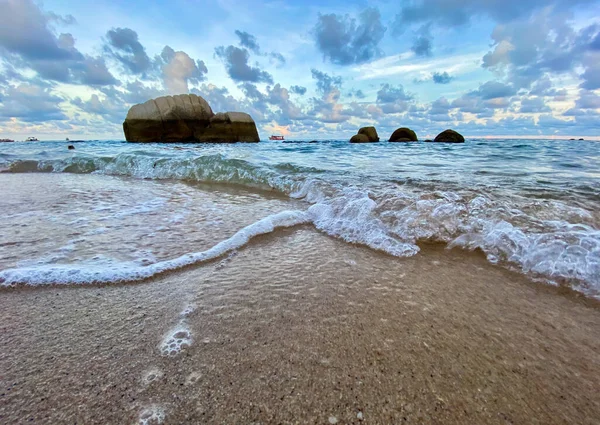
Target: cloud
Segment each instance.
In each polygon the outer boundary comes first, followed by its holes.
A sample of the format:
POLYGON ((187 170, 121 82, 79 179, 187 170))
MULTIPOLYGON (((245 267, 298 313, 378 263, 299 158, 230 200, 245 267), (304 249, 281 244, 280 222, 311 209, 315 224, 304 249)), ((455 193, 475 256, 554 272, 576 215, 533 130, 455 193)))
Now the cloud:
POLYGON ((377 103, 384 113, 393 114, 404 112, 408 110, 414 97, 412 94, 405 92, 403 85, 394 86, 388 83, 386 83, 381 85, 380 89, 377 93, 377 103))
POLYGON ((392 103, 400 101, 408 101, 413 99, 413 96, 405 91, 402 85, 394 86, 387 83, 382 84, 380 89, 377 93, 377 103, 392 103))
POLYGON ((545 103, 544 98, 535 96, 530 97, 523 97, 521 100, 521 106, 519 110, 520 113, 540 113, 551 112, 550 107, 545 103))
POLYGON ((316 80, 317 90, 322 94, 327 94, 335 88, 339 88, 342 84, 342 78, 338 76, 333 77, 325 73, 315 69, 311 69, 312 78, 316 80))
POLYGON ((417 32, 412 44, 411 49, 417 56, 432 56, 432 41, 433 39, 430 32, 430 25, 423 25, 417 32))
POLYGON ((495 26, 492 33, 493 49, 484 56, 482 66, 504 77, 519 88, 528 88, 546 74, 557 75, 571 73, 580 65, 585 70, 582 75, 584 88, 591 88, 600 85, 596 78, 598 67, 598 55, 592 48, 599 29, 596 23, 577 30, 572 26, 570 14, 547 8, 529 18, 495 26))
POLYGON ((123 65, 129 71, 134 74, 142 74, 148 71, 152 65, 151 61, 143 45, 139 42, 137 33, 129 28, 113 28, 107 32, 106 37, 108 42, 105 46, 105 50, 123 65))
POLYGON ((70 46, 63 43, 50 28, 50 21, 59 19, 58 15, 52 15, 44 14, 40 8, 31 0, 0 0, 0 8, 2 12, 2 17, 0 23, 0 47, 11 53, 16 54, 27 60, 63 60, 80 58, 81 54, 70 46))
POLYGON ((273 52, 269 54, 270 62, 276 66, 277 68, 281 68, 282 67, 286 64, 286 60, 284 56, 279 53, 273 52))
POLYGON ((579 4, 592 3, 594 0, 471 0, 415 0, 404 3, 396 17, 394 26, 401 27, 426 22, 434 23, 441 26, 450 27, 462 26, 475 17, 480 16, 490 18, 496 22, 505 23, 525 16, 529 16, 536 10, 549 7, 558 10, 565 10, 579 4))
POLYGON ((341 123, 351 118, 344 110, 344 106, 339 103, 340 95, 340 89, 342 82, 342 78, 338 76, 336 77, 315 69, 311 69, 311 73, 314 80, 316 80, 317 92, 322 96, 319 98, 312 98, 312 107, 308 115, 325 123, 341 123))
POLYGON ((273 78, 269 73, 260 69, 257 64, 254 68, 248 64, 250 56, 248 50, 230 45, 227 48, 222 46, 215 48, 215 53, 223 62, 229 75, 234 81, 241 82, 247 81, 250 82, 255 82, 273 83, 273 78))
POLYGON ((479 86, 478 90, 473 91, 468 95, 472 96, 476 96, 480 97, 484 100, 488 100, 498 98, 508 97, 516 94, 516 89, 509 85, 496 81, 489 81, 479 86))
POLYGON ((339 65, 359 64, 381 56, 382 52, 378 47, 387 29, 382 25, 379 10, 375 8, 368 8, 359 14, 358 21, 348 15, 343 16, 334 14, 319 15, 318 19, 313 31, 318 49, 322 52, 324 59, 339 65))
POLYGON ((292 120, 301 120, 306 118, 306 117, 300 108, 290 100, 289 91, 278 83, 271 88, 268 85, 267 90, 269 103, 278 107, 281 112, 279 118, 277 120, 280 125, 290 124, 292 120))
POLYGON ((235 34, 240 38, 240 45, 255 53, 259 55, 261 54, 259 45, 255 36, 252 35, 247 32, 243 32, 236 29, 235 34))
POLYGON ((3 53, 4 60, 16 68, 29 68, 33 70, 43 79, 66 83, 96 86, 119 84, 118 80, 109 71, 103 57, 96 57, 83 54, 76 49, 74 37, 68 33, 63 33, 57 36, 51 27, 51 22, 70 23, 74 21, 71 16, 63 17, 50 13, 45 13, 34 3, 30 0, 0 0, 3 16, 0 26, 0 53, 3 53))
POLYGON ((189 92, 188 82, 198 83, 206 79, 205 75, 208 71, 204 62, 200 60, 195 62, 188 54, 182 51, 174 51, 170 46, 165 46, 160 57, 162 61, 162 74, 165 87, 169 94, 181 94, 189 92))
POLYGON ((294 85, 290 87, 290 92, 297 94, 302 96, 303 95, 306 93, 307 89, 308 88, 296 85, 294 85))
POLYGON ((96 94, 92 94, 89 100, 85 101, 78 97, 77 97, 70 102, 88 114, 101 116, 114 123, 121 123, 126 115, 128 110, 127 106, 114 100, 116 98, 106 97, 102 99, 96 94))
POLYGON ((432 75, 432 79, 435 84, 446 84, 450 83, 453 78, 447 73, 449 72, 438 73, 440 72, 434 72, 432 75))
POLYGON ((64 99, 52 93, 51 88, 29 83, 22 83, 15 86, 9 86, 0 92, 0 121, 6 121, 12 118, 16 118, 22 121, 30 123, 38 123, 48 121, 63 120, 68 119, 59 105, 64 99))
POLYGON ((353 89, 346 95, 351 98, 354 97, 355 97, 359 99, 364 99, 366 96, 362 90, 360 89, 357 90, 353 89))

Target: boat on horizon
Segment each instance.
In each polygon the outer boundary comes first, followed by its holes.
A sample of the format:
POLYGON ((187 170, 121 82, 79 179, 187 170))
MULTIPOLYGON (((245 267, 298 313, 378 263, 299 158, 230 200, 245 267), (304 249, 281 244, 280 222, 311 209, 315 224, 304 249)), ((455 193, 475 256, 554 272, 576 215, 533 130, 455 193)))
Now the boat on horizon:
POLYGON ((284 140, 284 136, 278 135, 271 135, 269 138, 269 140, 277 140, 282 141, 284 140))
POLYGON ((15 141, 11 139, 0 139, 0 143, 4 143, 13 142, 15 141))
POLYGON ((29 137, 25 140, 27 142, 38 141, 40 140, 35 137, 29 137))

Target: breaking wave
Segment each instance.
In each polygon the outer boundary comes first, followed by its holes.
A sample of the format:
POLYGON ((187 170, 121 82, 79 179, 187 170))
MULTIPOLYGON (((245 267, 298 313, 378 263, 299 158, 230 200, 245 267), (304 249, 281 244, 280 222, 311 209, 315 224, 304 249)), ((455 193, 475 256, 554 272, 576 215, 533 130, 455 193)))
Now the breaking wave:
POLYGON ((147 279, 157 274, 215 258, 243 245, 254 236, 270 232, 275 228, 310 223, 323 232, 351 243, 362 244, 398 257, 416 255, 419 251, 418 243, 424 241, 445 242, 448 246, 483 251, 490 262, 518 269, 531 276, 557 284, 566 284, 595 297, 600 294, 600 235, 597 212, 571 199, 559 199, 555 196, 528 196, 491 187, 481 187, 474 184, 469 187, 432 180, 423 181, 413 178, 387 180, 370 176, 359 178, 354 174, 284 163, 274 165, 229 158, 221 154, 189 157, 173 156, 158 157, 140 152, 130 152, 112 156, 74 155, 68 158, 49 160, 22 160, 2 163, 0 167, 10 173, 43 172, 89 173, 132 177, 143 179, 171 179, 202 183, 232 184, 252 188, 275 191, 308 202, 306 211, 291 211, 267 217, 247 227, 209 250, 146 266, 130 264, 64 266, 50 265, 0 271, 2 285, 68 283, 91 283, 147 279))

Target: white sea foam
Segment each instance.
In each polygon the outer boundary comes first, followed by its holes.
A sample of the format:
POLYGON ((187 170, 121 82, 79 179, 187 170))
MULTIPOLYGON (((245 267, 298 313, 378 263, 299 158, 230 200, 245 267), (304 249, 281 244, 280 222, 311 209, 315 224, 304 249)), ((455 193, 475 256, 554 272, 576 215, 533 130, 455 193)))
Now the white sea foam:
MULTIPOLYGON (((296 211, 268 217, 242 230, 232 237, 203 252, 187 254, 177 258, 148 265, 112 261, 109 265, 92 261, 75 264, 28 264, 0 272, 0 282, 4 285, 24 284, 99 283, 145 279, 159 273, 212 259, 244 245, 252 236, 270 232, 272 228, 311 222, 319 230, 348 242, 360 244, 398 256, 409 256, 419 253, 418 243, 427 240, 439 241, 468 249, 481 249, 491 262, 518 268, 529 275, 555 281, 568 281, 585 292, 600 296, 600 235, 597 212, 593 208, 585 209, 565 201, 524 196, 517 190, 499 191, 447 184, 427 181, 424 185, 387 184, 378 179, 369 179, 364 184, 354 175, 328 174, 322 179, 317 169, 306 169, 289 163, 271 167, 218 154, 195 157, 160 157, 130 153, 122 153, 112 157, 71 156, 60 160, 44 161, 22 161, 10 166, 13 172, 47 171, 108 174, 157 179, 181 179, 203 182, 233 183, 266 189, 274 189, 295 199, 302 199, 310 205, 306 212, 296 211)), ((129 210, 122 210, 121 206, 97 206, 112 219, 162 209, 164 199, 157 199, 129 210)), ((169 219, 178 223, 185 212, 180 210, 169 219)))
POLYGON ((185 348, 190 347, 193 341, 192 334, 184 319, 179 324, 168 332, 163 339, 160 345, 159 349, 162 355, 167 356, 174 356, 180 353, 185 348))
POLYGON ((285 211, 264 218, 242 229, 231 237, 202 252, 189 253, 173 259, 144 266, 134 262, 121 262, 100 259, 85 261, 75 264, 42 264, 4 270, 0 271, 0 285, 5 286, 11 286, 21 284, 36 285, 109 283, 135 281, 149 278, 161 273, 179 269, 186 266, 211 260, 219 257, 226 253, 246 245, 250 239, 256 236, 269 233, 279 227, 290 227, 311 221, 305 211, 285 211))
POLYGON ((166 417, 164 408, 160 406, 156 405, 151 405, 142 411, 139 416, 138 425, 158 425, 163 423, 166 417))

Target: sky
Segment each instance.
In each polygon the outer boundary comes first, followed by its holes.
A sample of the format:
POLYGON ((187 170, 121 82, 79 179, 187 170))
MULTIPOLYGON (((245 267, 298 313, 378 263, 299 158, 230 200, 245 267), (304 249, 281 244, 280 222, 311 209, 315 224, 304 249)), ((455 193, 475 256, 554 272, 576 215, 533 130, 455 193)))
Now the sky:
POLYGON ((242 0, 130 0, 126 1, 0 0, 0 138, 23 139, 31 135, 43 139, 123 139, 122 123, 130 106, 162 95, 192 93, 205 97, 215 112, 244 111, 255 119, 262 139, 278 133, 293 139, 349 139, 360 127, 374 125, 384 140, 398 127, 414 128, 420 138, 431 137, 450 127, 469 137, 600 137, 600 0, 403 0, 361 1, 339 0, 272 1, 242 0))

